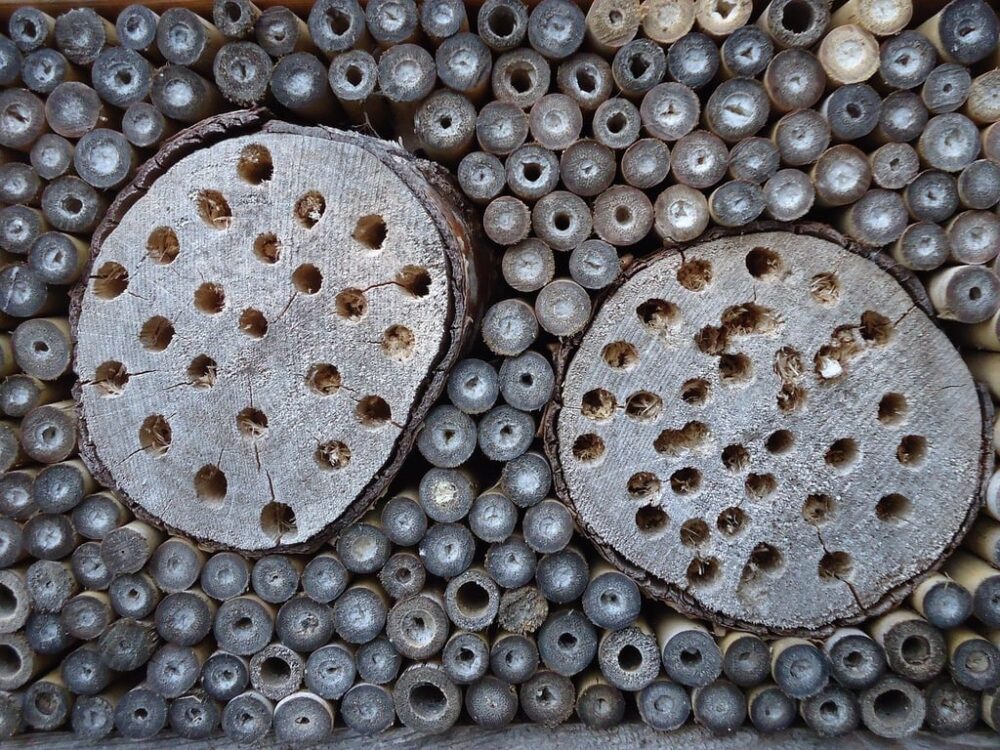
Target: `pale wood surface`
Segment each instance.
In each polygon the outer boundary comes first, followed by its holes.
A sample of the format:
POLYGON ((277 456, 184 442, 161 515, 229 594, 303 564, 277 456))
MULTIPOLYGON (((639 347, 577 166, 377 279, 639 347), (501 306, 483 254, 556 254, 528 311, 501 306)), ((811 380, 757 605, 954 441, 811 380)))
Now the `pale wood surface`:
POLYGON ((612 550, 651 592, 718 621, 782 632, 816 632, 885 611, 952 549, 976 510, 982 480, 983 415, 975 385, 956 350, 893 277, 868 260, 823 239, 774 232, 708 241, 644 263, 600 308, 567 365, 554 437, 565 486, 564 498, 576 507, 578 520, 606 551, 612 550), (696 338, 737 306, 758 306, 761 330, 731 334, 721 353, 748 357, 746 380, 724 381, 719 353, 700 350, 696 338), (636 313, 644 302, 660 298, 677 306, 668 325, 652 331, 636 313), (611 393, 617 406, 607 418, 585 413, 583 396, 597 387, 611 393), (748 270, 748 252, 775 252, 782 267, 769 277, 755 278, 748 270), (628 415, 628 398, 641 390, 660 396, 659 415, 628 415), (603 456, 591 463, 574 454, 574 443, 583 435, 597 435, 604 444, 603 456), (605 347, 616 342, 632 346, 633 363, 625 368, 608 366, 605 347), (712 274, 704 289, 694 290, 680 282, 684 271, 706 262, 712 274), (700 471, 700 486, 689 494, 672 487, 673 471, 700 471), (683 383, 702 379, 709 394, 703 405, 681 399, 683 383), (888 521, 876 512, 880 499, 896 492, 908 499, 888 521), (889 393, 905 398, 905 413, 879 418, 880 402, 889 393), (729 507, 745 515, 740 532, 726 535, 717 528, 729 507), (649 496, 629 495, 629 482, 642 472, 654 478, 649 496), (790 384, 801 391, 801 405, 783 410, 776 397, 790 384), (687 442, 656 449, 666 431, 680 431, 695 426, 687 442), (766 449, 765 442, 777 428, 791 432, 788 450, 766 449), (703 583, 691 578, 689 565, 715 565, 717 574, 703 583), (828 499, 822 520, 807 519, 810 496, 828 499), (738 468, 725 465, 724 450, 742 445, 747 455, 738 468), (643 507, 664 524, 636 535, 643 507), (924 456, 907 464, 898 452, 906 439, 924 456), (866 330, 863 316, 875 313, 886 322, 885 332, 866 330), (850 567, 821 568, 830 553, 845 554, 850 567), (817 280, 829 275, 828 302, 817 298, 817 280), (846 456, 828 455, 844 438, 854 442, 846 456), (797 352, 795 365, 778 361, 791 346, 797 352), (686 535, 683 524, 699 524, 704 534, 686 535), (778 555, 759 553, 759 545, 769 545, 778 555))

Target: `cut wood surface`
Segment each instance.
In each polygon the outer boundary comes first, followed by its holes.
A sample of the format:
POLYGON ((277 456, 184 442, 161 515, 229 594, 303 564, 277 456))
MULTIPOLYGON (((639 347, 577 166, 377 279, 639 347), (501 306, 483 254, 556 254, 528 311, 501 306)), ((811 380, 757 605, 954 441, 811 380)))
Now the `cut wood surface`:
POLYGON ((891 607, 956 545, 976 512, 991 453, 983 436, 984 414, 973 379, 954 347, 895 278, 875 263, 825 239, 780 231, 717 239, 661 253, 637 264, 597 311, 587 331, 562 352, 561 408, 551 407, 546 434, 562 497, 575 508, 581 528, 650 592, 718 622, 773 632, 825 632, 838 623, 855 622, 891 607))
POLYGON ((227 132, 225 119, 204 124, 156 158, 113 208, 95 237, 92 270, 78 289, 74 320, 84 453, 92 472, 152 517, 207 544, 250 551, 302 545, 333 524, 340 528, 362 511, 392 477, 412 439, 414 426, 443 387, 443 374, 465 339, 479 299, 479 276, 471 266, 472 238, 456 204, 429 183, 412 160, 382 142, 354 135, 271 123, 258 133, 237 127, 233 137, 191 150, 200 133, 227 132))

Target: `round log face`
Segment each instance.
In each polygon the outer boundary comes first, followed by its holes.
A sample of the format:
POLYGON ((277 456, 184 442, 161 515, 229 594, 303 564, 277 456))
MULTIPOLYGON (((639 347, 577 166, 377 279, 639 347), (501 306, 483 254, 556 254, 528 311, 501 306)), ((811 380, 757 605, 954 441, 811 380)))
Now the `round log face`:
POLYGON ((955 349, 894 277, 872 261, 816 236, 768 232, 711 240, 644 260, 602 304, 587 331, 563 352, 560 405, 550 410, 546 438, 562 497, 574 508, 581 526, 610 559, 638 579, 653 594, 722 623, 771 632, 816 633, 878 613, 897 601, 958 542, 978 505, 982 477, 983 413, 973 380, 955 349))
POLYGON ((455 272, 455 249, 467 241, 461 221, 429 186, 403 156, 385 151, 381 143, 356 136, 320 134, 290 126, 222 140, 190 151, 158 175, 104 235, 87 281, 78 293, 75 317, 81 422, 87 441, 84 452, 95 474, 156 520, 209 544, 249 551, 298 546, 359 514, 398 467, 397 454, 411 445, 413 423, 435 398, 457 342, 452 320, 466 320, 464 267, 455 272), (461 237, 444 237, 443 226, 461 237))

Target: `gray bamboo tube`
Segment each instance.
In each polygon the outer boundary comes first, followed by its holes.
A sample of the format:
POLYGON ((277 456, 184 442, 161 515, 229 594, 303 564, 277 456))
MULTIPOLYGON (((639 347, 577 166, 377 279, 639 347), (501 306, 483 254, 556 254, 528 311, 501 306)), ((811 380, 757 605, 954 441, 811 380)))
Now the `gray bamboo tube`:
POLYGON ((694 688, 691 695, 692 707, 695 720, 715 734, 726 734, 739 728, 747 718, 747 701, 742 691, 727 680, 718 680, 708 685, 694 688))
POLYGON ((722 180, 726 173, 729 156, 729 152, 724 142, 717 136, 704 130, 697 130, 680 138, 674 146, 671 157, 671 174, 681 184, 698 189, 704 189, 712 186, 722 180))
POLYGON ((485 729, 502 729, 512 722, 517 712, 518 702, 516 689, 510 684, 490 675, 472 684, 465 691, 465 708, 473 722, 485 729))
POLYGON ((693 240, 702 233, 708 225, 710 218, 707 201, 703 193, 686 185, 672 185, 658 196, 654 205, 654 228, 661 238, 680 242, 693 240))
MULTIPOLYGON (((596 109, 592 122, 592 130, 596 140, 606 146, 613 149, 624 149, 636 141, 639 135, 640 129, 644 124, 641 118, 640 111, 627 99, 617 97, 604 102, 596 109)), ((643 100, 653 95, 655 88, 643 100)))
POLYGON ((674 681, 689 687, 704 687, 718 678, 722 669, 722 654, 715 640, 704 626, 676 613, 668 613, 660 618, 655 625, 657 638, 661 651, 662 662, 668 676, 674 681))
POLYGON ((334 58, 337 54, 354 49, 370 49, 371 41, 366 28, 365 14, 356 0, 320 0, 311 7, 308 17, 309 33, 315 45, 330 58, 334 58))
POLYGON ((945 643, 940 631, 912 611, 902 608, 884 615, 868 624, 867 628, 873 639, 883 647, 888 665, 894 672, 909 680, 924 682, 936 676, 944 669, 947 658, 945 643))
POLYGON ((903 197, 908 211, 915 220, 941 223, 947 221, 957 210, 959 203, 957 183, 951 175, 937 170, 924 170, 903 190, 903 197))
POLYGON ((67 81, 79 79, 79 74, 60 52, 47 48, 34 51, 26 56, 20 70, 21 80, 28 89, 38 94, 49 94, 60 84, 67 81))
POLYGON ((736 143, 757 133, 766 124, 769 113, 769 100, 765 87, 756 80, 749 78, 730 78, 714 89, 707 102, 703 114, 703 121, 708 129, 728 143, 736 143))
POLYGON ((112 530, 127 523, 131 520, 131 514, 124 504, 110 492, 103 491, 88 496, 72 511, 72 519, 75 527, 84 538, 92 540, 100 541, 112 530))
POLYGON ((811 168, 810 175, 816 190, 816 197, 819 205, 827 207, 848 205, 861 199, 868 190, 873 176, 871 167, 865 154, 855 146, 843 144, 826 150, 811 168))
POLYGON ((265 9, 255 23, 254 32, 254 40, 270 57, 278 58, 297 52, 317 53, 317 47, 313 44, 308 27, 304 20, 287 8, 275 6, 265 9))
POLYGON ((955 684, 950 678, 942 678, 935 681, 925 689, 924 694, 926 701, 926 727, 933 732, 945 736, 951 736, 970 731, 980 722, 980 695, 976 692, 955 684))
POLYGON ((396 44, 409 43, 420 43, 421 37, 418 22, 418 10, 414 0, 370 0, 366 6, 366 18, 369 34, 380 47, 387 49, 396 44))
POLYGON ((273 703, 259 692, 253 691, 246 691, 232 698, 222 710, 221 726, 228 739, 240 743, 249 743, 257 741, 268 734, 272 725, 274 709, 273 703))
POLYGON ((621 691, 609 683, 599 671, 592 670, 576 679, 577 696, 575 710, 582 723, 590 729, 605 730, 618 725, 624 717, 625 709, 625 701, 621 691))
POLYGON ((719 54, 717 46, 711 38, 699 32, 690 32, 670 46, 667 56, 667 68, 671 78, 681 84, 698 90, 714 79, 719 68, 719 54))
POLYGON ((54 463, 64 460, 72 454, 77 445, 77 434, 74 402, 61 401, 37 407, 26 414, 21 423, 21 436, 23 449, 30 457, 42 463, 54 463))
POLYGON ((854 628, 839 628, 824 641, 823 649, 829 661, 832 675, 837 682, 847 688, 854 690, 865 689, 874 684, 886 670, 886 660, 881 646, 861 630, 854 628))
POLYGON ((300 116, 319 121, 327 121, 336 116, 337 112, 336 105, 327 81, 327 68, 317 57, 309 53, 303 52, 287 55, 278 61, 271 72, 270 86, 272 95, 283 106, 300 116))
POLYGON ((943 571, 971 592, 973 596, 973 614, 981 623, 991 628, 1000 627, 1000 597, 997 593, 1000 589, 1000 571, 985 561, 976 556, 960 550, 943 566, 943 571))
POLYGON ((906 208, 898 193, 880 189, 871 189, 855 203, 846 208, 841 219, 841 228, 850 236, 857 241, 867 245, 884 246, 896 241, 902 234, 908 223, 906 208))
POLYGON ((154 73, 150 97, 154 106, 168 118, 186 123, 194 123, 206 118, 219 110, 221 102, 217 87, 212 82, 183 66, 166 65, 154 73))
POLYGON ((114 671, 131 671, 145 665, 156 649, 159 639, 152 624, 147 622, 124 618, 115 621, 100 638, 97 645, 102 662, 114 671))
POLYGON ((959 685, 978 691, 992 690, 1000 685, 1000 650, 990 641, 967 627, 959 627, 948 631, 946 635, 948 654, 948 668, 953 680, 959 685))
POLYGON ((757 636, 737 631, 729 631, 719 641, 719 647, 722 654, 722 668, 724 676, 738 686, 748 689, 763 682, 770 676, 770 649, 767 643, 757 636))
POLYGON ((782 164, 799 167, 814 163, 829 146, 831 134, 830 126, 820 113, 810 109, 799 109, 784 115, 772 126, 771 139, 777 147, 782 164))
POLYGON ((510 102, 523 109, 529 108, 548 91, 551 78, 551 69, 547 60, 535 50, 521 48, 501 54, 494 63, 491 79, 492 92, 496 100, 503 102, 510 102))
POLYGON ((755 220, 765 210, 766 202, 762 188, 757 184, 749 181, 733 180, 716 187, 709 196, 709 213, 716 224, 726 227, 734 227, 743 226, 755 220))
POLYGON ((492 101, 478 111, 476 123, 476 134, 480 147, 487 153, 500 156, 508 154, 520 147, 526 140, 529 130, 529 119, 527 114, 513 102, 492 101))
POLYGON ((458 166, 456 175, 463 192, 470 200, 479 205, 485 205, 500 194, 504 189, 506 182, 506 175, 503 163, 495 155, 482 151, 476 151, 464 156, 458 166))
POLYGON ((899 34, 888 38, 880 46, 879 77, 884 84, 895 89, 910 89, 922 85, 937 62, 937 54, 933 46, 925 36, 914 30, 906 30, 899 34))
POLYGON ((388 118, 384 100, 373 95, 378 82, 378 69, 377 64, 371 54, 364 50, 353 50, 337 56, 330 64, 328 82, 343 111, 354 124, 365 124, 379 131, 385 128, 388 118))
POLYGON ((1000 281, 994 273, 983 266, 967 265, 949 267, 931 274, 926 283, 929 295, 939 317, 963 323, 980 323, 992 317, 1000 306, 1000 281))
POLYGON ((966 208, 983 210, 994 207, 1000 199, 1000 165, 989 159, 979 159, 963 169, 958 178, 957 186, 961 205, 966 208))
POLYGON ((752 723, 759 732, 766 734, 771 734, 788 728, 796 720, 796 702, 785 694, 782 690, 772 683, 768 682, 755 687, 747 692, 748 713, 752 723))
POLYGON ((684 725, 690 716, 690 699, 687 692, 683 687, 664 679, 658 679, 648 685, 639 692, 636 698, 637 707, 641 718, 648 726, 658 731, 672 731, 684 725))
POLYGON ((215 26, 189 9, 183 8, 170 8, 160 16, 157 26, 157 46, 162 56, 171 64, 186 66, 203 73, 211 71, 213 57, 224 42, 223 36, 215 26))
POLYGON ((880 120, 881 98, 873 88, 864 82, 837 87, 820 105, 820 111, 829 123, 834 140, 851 141, 868 136, 878 125, 880 120))
POLYGON ((944 63, 934 68, 928 75, 922 86, 920 93, 921 99, 929 111, 935 114, 951 112, 957 110, 967 99, 971 86, 972 80, 968 69, 964 66, 954 63, 944 63))
POLYGON ((109 569, 116 573, 136 573, 141 570, 164 539, 163 533, 142 521, 133 521, 107 534, 102 541, 102 558, 109 569))
POLYGON ((540 670, 521 686, 519 694, 521 708, 530 720, 548 728, 553 728, 565 722, 573 712, 575 700, 575 689, 571 679, 550 670, 540 670))
POLYGON ((920 690, 909 682, 894 675, 885 675, 873 686, 863 691, 859 696, 862 720, 866 728, 879 737, 897 739, 909 736, 915 733, 923 723, 926 711, 926 702, 920 690))
POLYGON ((94 88, 101 99, 115 107, 122 109, 147 97, 151 86, 152 66, 138 52, 120 47, 106 49, 101 53, 91 69, 91 77, 94 88))
POLYGON ((174 132, 174 125, 166 120, 162 112, 148 102, 140 102, 129 106, 122 118, 122 132, 132 145, 142 148, 152 147, 174 132))
POLYGON ((576 52, 583 43, 586 31, 586 21, 582 10, 570 0, 543 0, 531 10, 528 22, 527 36, 530 46, 548 59, 561 60, 576 52))
POLYGON ((480 102, 486 97, 490 90, 490 82, 492 67, 492 57, 489 49, 479 36, 467 32, 461 32, 442 41, 435 53, 435 59, 438 77, 445 86, 465 95, 473 101, 480 102))
POLYGON ((23 693, 23 716, 28 726, 35 730, 48 731, 57 729, 68 721, 72 706, 73 700, 58 670, 54 670, 40 680, 34 683, 23 693))
POLYGON ((911 595, 910 602, 914 610, 925 618, 931 625, 946 630, 959 626, 972 614, 973 604, 971 594, 964 586, 941 574, 934 574, 920 583, 911 595))
POLYGON ((765 205, 765 210, 770 217, 779 221, 791 221, 802 217, 809 211, 815 201, 815 190, 807 174, 797 169, 785 169, 779 171, 766 182, 763 188, 765 205))
POLYGON ((495 52, 506 52, 519 46, 527 34, 529 15, 527 6, 519 0, 486 0, 479 9, 477 20, 477 29, 479 37, 495 52))
POLYGON ((610 64, 601 57, 592 53, 577 53, 561 63, 557 70, 556 84, 560 92, 570 97, 586 112, 592 112, 610 97, 613 80, 610 64))
POLYGON ((820 41, 830 22, 830 7, 824 0, 772 0, 762 12, 756 23, 772 37, 776 47, 783 49, 797 47, 811 47, 820 41))
POLYGON ((642 26, 643 31, 647 37, 661 44, 672 44, 690 31, 694 24, 696 9, 695 0, 644 0, 641 6, 643 11, 642 26))
POLYGON ((484 231, 490 239, 500 245, 513 245, 519 243, 527 237, 531 224, 531 210, 520 200, 512 196, 500 196, 489 203, 484 211, 483 218, 483 227, 484 231))
POLYGON ((447 730, 456 722, 461 712, 462 705, 461 692, 439 664, 414 664, 403 672, 396 681, 393 691, 393 697, 397 716, 403 724, 412 729, 427 734, 436 734, 447 730))
POLYGON ((21 51, 10 39, 5 36, 0 36, 0 83, 5 86, 8 86, 16 83, 22 74, 22 70, 24 57, 21 51))
POLYGON ((885 189, 898 190, 903 188, 917 176, 920 168, 919 157, 913 147, 906 143, 889 143, 879 147, 868 155, 872 178, 876 185, 885 189))
POLYGON ((49 180, 62 176, 72 167, 73 144, 63 137, 53 133, 46 133, 38 138, 33 146, 29 156, 31 165, 42 179, 49 180))
POLYGON ((118 42, 115 25, 98 15, 92 8, 80 8, 67 11, 57 17, 54 29, 56 47, 72 62, 79 65, 91 65, 104 48, 118 42))
POLYGON ((305 665, 301 656, 282 644, 272 643, 260 650, 250 659, 249 666, 250 683, 253 688, 272 700, 279 700, 296 691, 300 686, 304 675, 305 665))
POLYGON ((160 59, 156 45, 156 33, 159 16, 152 10, 139 4, 134 4, 123 8, 117 15, 115 25, 119 44, 123 47, 141 52, 149 58, 155 60, 160 59))
POLYGON ((776 684, 791 697, 798 699, 808 698, 820 692, 827 684, 830 672, 829 662, 823 652, 807 640, 798 638, 787 637, 776 640, 772 645, 771 674, 776 684))
POLYGON ((9 88, 0 93, 0 146, 29 153, 35 142, 51 125, 46 125, 46 113, 42 101, 34 94, 24 89, 9 88))
POLYGON ((420 26, 426 36, 435 44, 440 44, 446 39, 460 32, 469 31, 469 21, 464 2, 460 0, 429 0, 420 5, 420 26))
POLYGON ((276 738, 279 742, 313 744, 326 740, 330 737, 334 724, 334 710, 329 702, 308 691, 299 691, 284 697, 276 703, 273 719, 273 727, 276 738))
POLYGON ((108 588, 109 595, 113 609, 122 617, 126 617, 134 619, 144 619, 153 613, 160 601, 160 593, 151 577, 145 573, 120 575, 114 578, 108 588))
POLYGON ((250 0, 213 0, 212 19, 215 26, 224 37, 229 40, 241 40, 249 38, 253 34, 254 26, 261 14, 261 10, 250 0))
POLYGON ((55 19, 41 10, 29 7, 16 8, 8 20, 8 33, 10 38, 21 51, 27 53, 44 46, 51 46, 54 40, 54 33, 55 19))
POLYGON ((252 42, 231 42, 222 46, 215 58, 213 64, 214 79, 223 97, 240 106, 251 106, 262 101, 266 95, 273 64, 271 58, 262 47, 252 42))
POLYGON ((918 28, 934 45, 941 57, 948 61, 969 66, 982 60, 995 50, 1000 32, 1000 22, 994 9, 984 0, 953 0, 939 12, 926 21, 918 28))

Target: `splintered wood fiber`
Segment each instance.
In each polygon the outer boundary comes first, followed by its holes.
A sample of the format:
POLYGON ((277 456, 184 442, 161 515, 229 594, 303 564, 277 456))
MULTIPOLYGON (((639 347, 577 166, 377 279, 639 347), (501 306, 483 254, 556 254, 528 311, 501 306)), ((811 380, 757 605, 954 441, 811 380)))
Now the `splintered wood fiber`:
POLYGON ((883 610, 953 547, 975 510, 982 477, 983 416, 973 380, 955 349, 892 275, 863 257, 817 237, 771 232, 707 241, 645 263, 603 303, 566 365, 551 450, 561 469, 564 495, 591 537, 653 593, 721 622, 780 632, 818 631, 883 610))

